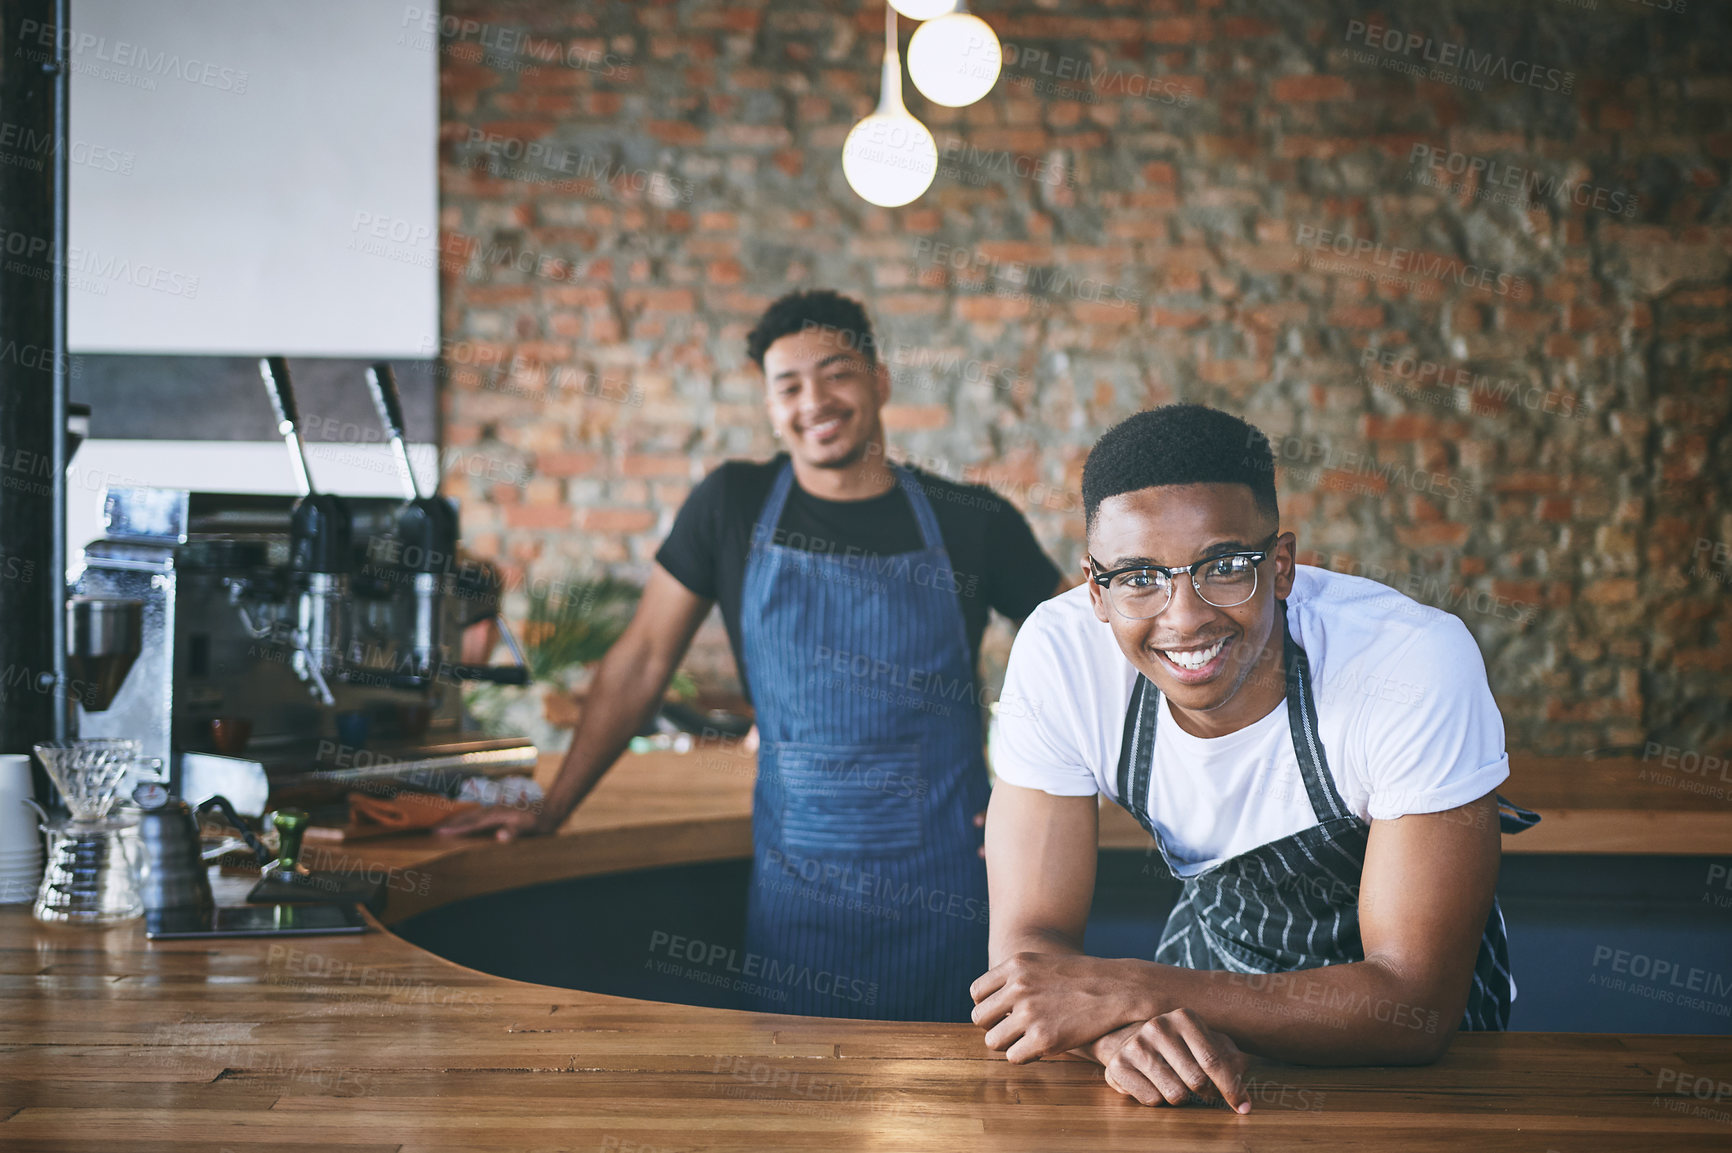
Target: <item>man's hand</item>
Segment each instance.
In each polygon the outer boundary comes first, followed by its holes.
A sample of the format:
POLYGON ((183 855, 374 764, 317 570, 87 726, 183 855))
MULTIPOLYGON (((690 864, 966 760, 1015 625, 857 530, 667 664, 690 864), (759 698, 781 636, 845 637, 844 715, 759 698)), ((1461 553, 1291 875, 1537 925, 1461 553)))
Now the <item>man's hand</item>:
POLYGON ((454 835, 493 832, 498 841, 510 841, 520 836, 553 834, 619 756, 664 695, 671 675, 713 602, 694 594, 662 566, 654 565, 630 623, 597 667, 576 729, 559 770, 536 811, 503 806, 474 810, 454 816, 437 827, 435 833, 454 835))
POLYGON ((1018 952, 973 982, 970 992, 976 1003, 971 1020, 987 1031, 985 1042, 990 1049, 1004 1051, 1009 1062, 1020 1064, 1085 1046, 1118 1027, 1146 1019, 1147 1010, 1133 975, 1138 962, 1096 958, 1076 954, 1018 952))
POLYGON ((1128 1025, 1101 1039, 1093 1049, 1096 1059, 1104 1059, 1106 1084, 1146 1105, 1173 1105, 1220 1100, 1239 1113, 1249 1113, 1252 1104, 1243 1082, 1249 1059, 1229 1037, 1212 1029, 1190 1009, 1179 1009, 1153 1018, 1139 1025, 1128 1025))
POLYGON ((499 806, 469 810, 454 816, 434 828, 433 833, 445 835, 458 835, 484 833, 491 830, 499 842, 508 842, 520 836, 542 835, 550 831, 542 826, 539 813, 516 807, 499 806))

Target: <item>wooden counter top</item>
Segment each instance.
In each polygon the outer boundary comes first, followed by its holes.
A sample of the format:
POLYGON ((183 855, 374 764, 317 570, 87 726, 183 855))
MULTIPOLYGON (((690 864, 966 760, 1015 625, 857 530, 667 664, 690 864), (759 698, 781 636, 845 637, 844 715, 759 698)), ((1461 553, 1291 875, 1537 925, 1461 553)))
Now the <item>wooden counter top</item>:
MULTIPOLYGON (((439 959, 382 930, 357 937, 147 942, 138 921, 101 931, 40 925, 23 906, 0 907, 0 1149, 137 1153, 512 1150, 928 1150, 1368 1149, 1601 1150, 1698 1150, 1732 1140, 1732 1104, 1691 1095, 1732 1092, 1732 1038, 1515 1033, 1459 1036, 1443 1060, 1427 1068, 1312 1069, 1260 1063, 1254 1070, 1254 1112, 1139 1107, 1106 1088, 1097 1067, 1064 1059, 1015 1068, 987 1052, 973 1027, 781 1017, 638 1001, 498 979, 439 959)), ((748 854, 751 759, 728 749, 627 758, 568 823, 565 836, 502 844, 411 836, 330 848, 322 866, 360 865, 388 877, 387 921, 464 896, 544 880, 665 864, 733 858, 748 854)), ((1540 804, 1534 785, 1520 799, 1540 804)))
MULTIPOLYGON (((751 855, 750 808, 756 758, 730 743, 687 752, 627 755, 571 817, 562 831, 583 834, 577 845, 553 849, 546 841, 526 841, 469 862, 464 859, 494 845, 476 841, 453 843, 422 835, 367 842, 367 859, 408 871, 436 856, 463 867, 448 871, 438 903, 523 883, 521 878, 557 879, 588 873, 741 858, 751 855)), ((1516 755, 1502 793, 1545 817, 1537 827, 1502 841, 1507 853, 1602 853, 1698 855, 1723 854, 1732 843, 1732 781, 1696 776, 1633 757, 1601 760, 1516 755)), ((1100 844, 1108 849, 1152 849, 1152 840, 1122 808, 1110 802, 1102 805, 1100 844)), ((387 921, 430 907, 413 893, 414 883, 401 877, 393 886, 387 921)), ((339 868, 356 858, 354 847, 318 846, 308 850, 313 867, 339 868)), ((559 756, 547 755, 538 764, 536 779, 549 784, 557 771, 559 756)))
MULTIPOLYGON (((1691 773, 1664 767, 1661 758, 1626 757, 1592 760, 1575 757, 1543 757, 1513 754, 1510 777, 1498 790, 1505 798, 1542 814, 1542 822, 1521 834, 1502 838, 1504 853, 1577 853, 1695 855, 1724 854, 1732 847, 1732 770, 1691 773)), ((1115 803, 1102 805, 1101 845, 1114 848, 1152 848, 1152 842, 1132 817, 1115 803)))
MULTIPOLYGON (((670 865, 742 859, 751 854, 750 809, 756 757, 731 743, 683 753, 627 754, 562 827, 573 840, 536 838, 503 845, 480 839, 451 840, 423 834, 344 844, 309 843, 305 860, 312 868, 344 870, 365 864, 387 879, 388 899, 384 917, 386 924, 450 901, 541 881, 670 865), (428 864, 439 861, 437 886, 430 882, 428 864)), ((1505 853, 1721 854, 1732 844, 1732 783, 1721 795, 1678 787, 1682 773, 1649 770, 1637 757, 1598 761, 1517 756, 1501 793, 1543 814, 1542 823, 1519 835, 1502 838, 1505 853)), ((1153 842, 1131 816, 1114 803, 1101 806, 1101 847, 1152 851, 1153 842)), ((543 755, 534 775, 545 785, 554 780, 560 757, 543 755)))

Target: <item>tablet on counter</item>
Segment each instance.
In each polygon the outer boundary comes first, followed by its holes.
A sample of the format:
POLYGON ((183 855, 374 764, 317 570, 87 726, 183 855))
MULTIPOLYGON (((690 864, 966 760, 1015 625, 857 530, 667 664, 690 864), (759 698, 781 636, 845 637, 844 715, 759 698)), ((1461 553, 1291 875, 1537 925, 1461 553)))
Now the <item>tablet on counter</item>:
POLYGON ((365 932, 366 926, 356 904, 319 904, 218 906, 207 913, 199 909, 146 911, 146 937, 151 940, 220 937, 305 936, 365 932))

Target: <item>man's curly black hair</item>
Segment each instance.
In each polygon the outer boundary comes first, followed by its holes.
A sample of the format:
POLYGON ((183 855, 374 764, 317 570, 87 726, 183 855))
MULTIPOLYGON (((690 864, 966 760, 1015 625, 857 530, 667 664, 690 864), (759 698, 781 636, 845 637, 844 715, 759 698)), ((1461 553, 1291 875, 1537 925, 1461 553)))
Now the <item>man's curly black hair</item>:
POLYGON ((1237 416, 1199 404, 1172 404, 1136 413, 1111 428, 1097 441, 1086 460, 1081 484, 1087 531, 1092 529, 1100 504, 1110 497, 1150 487, 1204 483, 1232 483, 1249 485, 1258 510, 1279 522, 1273 452, 1264 434, 1237 416))
POLYGON ((871 324, 861 303, 832 290, 817 289, 792 292, 779 298, 767 308, 747 337, 747 354, 762 370, 766 350, 780 337, 808 331, 820 332, 834 338, 841 349, 860 352, 869 364, 877 364, 877 347, 871 324))

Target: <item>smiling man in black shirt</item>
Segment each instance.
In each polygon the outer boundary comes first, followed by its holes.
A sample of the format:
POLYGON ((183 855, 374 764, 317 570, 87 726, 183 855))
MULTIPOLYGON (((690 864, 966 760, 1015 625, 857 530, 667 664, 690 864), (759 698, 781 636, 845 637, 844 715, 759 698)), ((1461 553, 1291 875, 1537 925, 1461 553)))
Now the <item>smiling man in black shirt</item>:
POLYGON ((657 702, 705 615, 719 603, 761 736, 754 801, 755 860, 748 909, 746 966, 759 1008, 822 1016, 933 1020, 969 1020, 969 984, 985 968, 987 903, 976 818, 988 798, 977 668, 981 637, 991 609, 1018 621, 1065 585, 1016 509, 982 486, 961 485, 889 462, 881 417, 891 382, 862 306, 832 291, 785 295, 769 308, 748 337, 748 354, 765 373, 767 415, 786 450, 767 462, 727 462, 692 492, 661 549, 634 619, 600 665, 570 748, 541 814, 489 808, 454 818, 442 832, 495 831, 500 838, 554 831, 608 769, 657 702))
MULTIPOLYGON (((934 574, 934 579, 948 579, 955 590, 970 645, 970 669, 977 666, 981 639, 993 609, 1017 622, 1054 593, 1060 574, 1041 549, 1023 516, 1007 501, 982 486, 957 484, 917 468, 910 469, 934 510, 955 577, 934 574)), ((766 462, 728 461, 716 468, 692 491, 655 558, 658 563, 693 592, 719 604, 736 658, 743 652, 740 629, 741 591, 755 523, 779 471, 790 461, 785 451, 766 462)), ((899 487, 865 499, 832 501, 795 485, 770 541, 777 545, 839 558, 866 574, 898 563, 885 559, 911 553, 921 547, 919 528, 906 493, 899 487)), ((749 671, 741 664, 742 681, 749 687, 749 671)))

